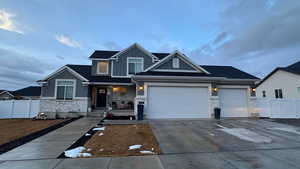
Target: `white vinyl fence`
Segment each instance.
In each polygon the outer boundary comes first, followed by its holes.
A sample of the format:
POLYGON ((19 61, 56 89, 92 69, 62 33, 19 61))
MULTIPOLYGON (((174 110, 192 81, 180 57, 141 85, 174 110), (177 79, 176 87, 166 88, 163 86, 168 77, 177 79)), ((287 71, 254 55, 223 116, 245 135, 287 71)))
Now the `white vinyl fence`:
POLYGON ((39 100, 1 100, 0 103, 0 119, 9 118, 30 118, 34 117, 38 114, 39 110, 40 102, 39 100))
POLYGON ((256 112, 260 114, 260 117, 279 118, 300 118, 300 100, 292 99, 268 99, 260 98, 256 100, 256 112))

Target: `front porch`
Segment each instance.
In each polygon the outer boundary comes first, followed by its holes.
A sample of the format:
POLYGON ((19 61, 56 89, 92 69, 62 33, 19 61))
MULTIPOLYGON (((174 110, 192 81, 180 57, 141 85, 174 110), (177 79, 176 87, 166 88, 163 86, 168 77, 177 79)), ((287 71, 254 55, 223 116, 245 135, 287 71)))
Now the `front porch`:
POLYGON ((91 108, 92 113, 93 112, 97 112, 102 113, 107 112, 111 113, 115 116, 133 116, 134 114, 134 106, 136 94, 136 86, 134 85, 127 86, 113 85, 91 85, 93 86, 90 86, 91 108))

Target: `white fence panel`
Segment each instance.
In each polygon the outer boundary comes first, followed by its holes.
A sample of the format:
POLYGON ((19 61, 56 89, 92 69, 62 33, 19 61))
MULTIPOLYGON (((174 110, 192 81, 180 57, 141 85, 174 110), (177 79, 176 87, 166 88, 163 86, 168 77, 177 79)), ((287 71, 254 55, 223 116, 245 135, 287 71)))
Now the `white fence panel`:
POLYGON ((256 109, 257 111, 260 115, 260 117, 281 118, 300 118, 300 100, 292 99, 257 99, 256 102, 256 109))
POLYGON ((3 100, 5 101, 0 101, 0 116, 1 120, 3 118, 10 118, 12 114, 13 101, 11 100, 3 100))
POLYGON ((0 118, 30 118, 34 117, 38 114, 39 110, 40 102, 39 100, 9 100, 7 101, 0 101, 0 118))

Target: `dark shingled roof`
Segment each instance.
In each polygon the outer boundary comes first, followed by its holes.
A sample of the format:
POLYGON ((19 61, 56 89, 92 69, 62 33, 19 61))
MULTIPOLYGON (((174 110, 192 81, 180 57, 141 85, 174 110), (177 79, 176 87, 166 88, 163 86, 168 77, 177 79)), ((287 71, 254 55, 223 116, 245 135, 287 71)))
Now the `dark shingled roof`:
POLYGON ((255 86, 257 87, 261 84, 276 72, 279 70, 280 70, 288 72, 295 74, 300 75, 300 61, 298 62, 297 62, 293 64, 286 67, 279 67, 275 69, 270 73, 261 81, 255 86))
MULTIPOLYGON (((89 57, 91 58, 106 59, 108 59, 120 51, 111 51, 101 50, 97 50, 89 57)), ((170 54, 168 53, 151 53, 160 59, 162 59, 168 55, 170 54)))
POLYGON ((28 87, 14 91, 11 93, 15 96, 40 96, 41 94, 41 87, 37 86, 30 86, 28 87))
POLYGON ((67 65, 67 66, 75 71, 81 75, 85 78, 89 80, 89 82, 97 82, 114 83, 131 83, 131 78, 116 78, 108 76, 92 76, 91 73, 91 65, 67 65))
POLYGON ((199 65, 203 68, 209 72, 210 72, 210 74, 200 73, 179 72, 157 72, 153 71, 145 72, 138 73, 137 75, 144 75, 163 76, 186 76, 205 77, 223 77, 233 79, 259 79, 259 78, 235 68, 231 66, 217 66, 203 65, 199 65))

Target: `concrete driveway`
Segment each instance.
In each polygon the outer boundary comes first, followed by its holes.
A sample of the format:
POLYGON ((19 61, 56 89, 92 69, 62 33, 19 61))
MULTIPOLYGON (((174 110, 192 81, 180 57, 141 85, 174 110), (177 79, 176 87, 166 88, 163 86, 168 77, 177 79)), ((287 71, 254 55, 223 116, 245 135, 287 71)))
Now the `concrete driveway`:
POLYGON ((206 169, 215 168, 270 168, 274 169, 291 168, 300 168, 300 128, 278 123, 276 123, 265 120, 235 119, 220 120, 222 121, 208 120, 183 120, 177 121, 155 120, 150 122, 152 128, 157 138, 162 150, 163 154, 159 156, 160 161, 165 169, 206 168, 206 169), (246 140, 244 136, 250 135, 250 140, 255 133, 253 141, 246 140), (237 129, 243 133, 234 133, 237 129), (256 143, 255 140, 261 140, 262 142, 256 143), (224 132, 224 129, 231 132, 224 132), (232 136, 231 131, 234 131, 232 136))

